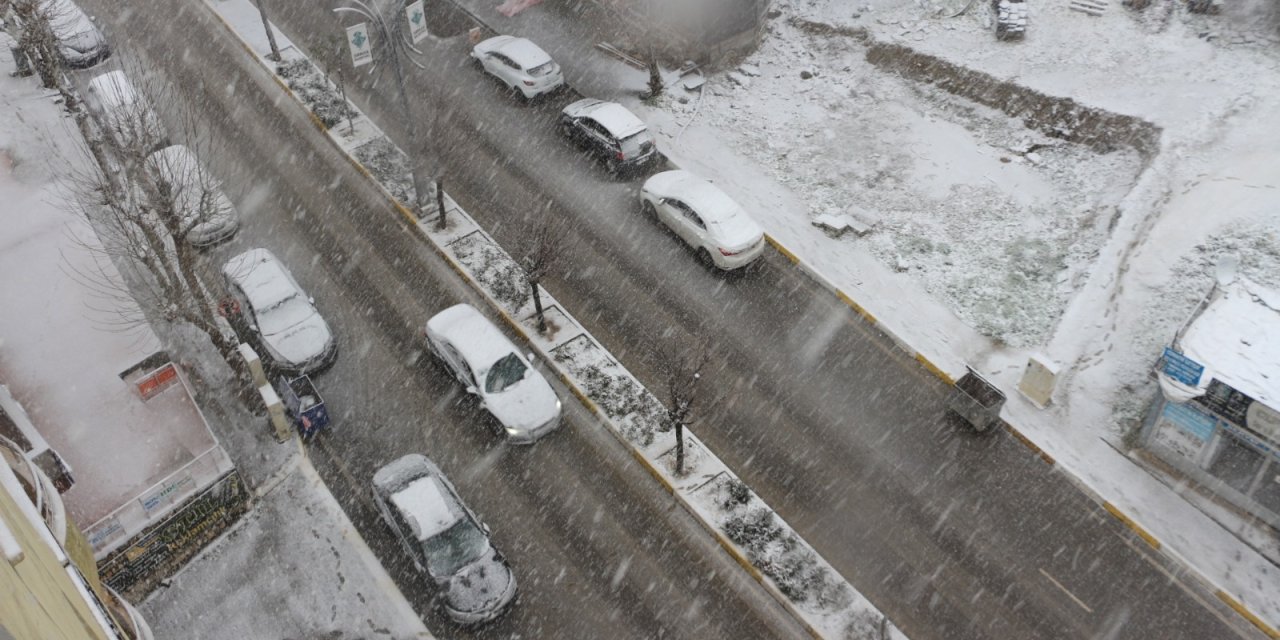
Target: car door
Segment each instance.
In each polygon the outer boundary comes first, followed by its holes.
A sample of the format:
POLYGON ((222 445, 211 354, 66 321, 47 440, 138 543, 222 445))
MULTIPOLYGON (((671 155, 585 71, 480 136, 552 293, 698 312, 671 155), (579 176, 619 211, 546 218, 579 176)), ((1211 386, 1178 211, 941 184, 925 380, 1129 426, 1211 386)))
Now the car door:
POLYGON ((488 57, 490 72, 501 79, 505 84, 510 85, 514 84, 513 71, 514 62, 503 54, 495 52, 488 57))
POLYGON ((584 126, 584 131, 586 139, 596 153, 607 156, 611 155, 612 139, 604 127, 591 118, 585 118, 581 121, 584 126))
POLYGON ((688 244, 697 246, 698 243, 695 224, 700 224, 700 220, 696 223, 697 216, 687 204, 675 199, 668 199, 668 205, 671 211, 671 218, 668 224, 676 234, 688 244))

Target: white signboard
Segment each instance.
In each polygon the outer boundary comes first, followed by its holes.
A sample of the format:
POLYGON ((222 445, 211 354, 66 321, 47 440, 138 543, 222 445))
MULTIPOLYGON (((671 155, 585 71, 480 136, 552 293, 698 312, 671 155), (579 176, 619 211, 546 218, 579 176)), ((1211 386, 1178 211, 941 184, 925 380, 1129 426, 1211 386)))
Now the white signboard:
POLYGON ((409 25, 412 42, 416 44, 422 40, 427 34, 427 28, 423 6, 423 0, 416 0, 408 5, 405 10, 409 25))
POLYGON ((366 23, 362 23, 347 28, 347 38, 353 62, 353 66, 358 67, 369 63, 373 60, 370 40, 369 39, 366 23))

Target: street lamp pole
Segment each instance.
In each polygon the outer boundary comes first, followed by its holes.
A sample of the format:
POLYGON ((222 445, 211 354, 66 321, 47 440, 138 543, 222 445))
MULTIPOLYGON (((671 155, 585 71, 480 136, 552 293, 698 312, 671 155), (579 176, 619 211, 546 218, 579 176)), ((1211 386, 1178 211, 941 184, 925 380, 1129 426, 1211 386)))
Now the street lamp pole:
MULTIPOLYGON (((418 124, 411 111, 400 54, 402 47, 413 53, 422 53, 405 40, 398 27, 390 26, 380 13, 361 0, 345 0, 353 6, 333 8, 334 13, 340 14, 347 13, 358 15, 369 21, 377 30, 380 48, 389 53, 397 86, 402 113, 408 127, 409 141, 409 157, 418 215, 423 216, 435 206, 439 206, 439 215, 442 222, 444 214, 438 179, 429 173, 423 158, 425 151, 420 138, 418 124), (439 204, 433 205, 433 198, 439 204)), ((421 68, 425 68, 411 56, 410 61, 421 68)), ((374 56, 375 66, 378 56, 374 56)))

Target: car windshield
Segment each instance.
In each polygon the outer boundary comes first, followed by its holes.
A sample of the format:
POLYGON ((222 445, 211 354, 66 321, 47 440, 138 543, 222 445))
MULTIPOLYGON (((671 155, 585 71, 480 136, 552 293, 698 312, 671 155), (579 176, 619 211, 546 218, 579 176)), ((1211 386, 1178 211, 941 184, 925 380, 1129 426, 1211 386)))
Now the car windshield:
POLYGON ((518 381, 522 380, 528 367, 513 353, 511 353, 497 361, 489 370, 485 382, 485 392, 490 393, 500 393, 518 381))
POLYGON ((534 67, 528 70, 528 74, 533 77, 540 77, 552 73, 555 68, 555 62, 549 61, 534 67))
POLYGON ((448 529, 422 543, 430 573, 436 576, 449 576, 484 553, 488 545, 485 535, 469 518, 463 518, 448 529))
POLYGON ((652 148, 653 140, 648 131, 644 130, 626 138, 621 141, 621 149, 626 158, 630 158, 642 155, 647 152, 652 148))
POLYGON ((261 333, 265 335, 272 335, 286 330, 304 320, 312 314, 313 310, 309 303, 300 294, 296 293, 268 308, 256 311, 258 326, 261 333))

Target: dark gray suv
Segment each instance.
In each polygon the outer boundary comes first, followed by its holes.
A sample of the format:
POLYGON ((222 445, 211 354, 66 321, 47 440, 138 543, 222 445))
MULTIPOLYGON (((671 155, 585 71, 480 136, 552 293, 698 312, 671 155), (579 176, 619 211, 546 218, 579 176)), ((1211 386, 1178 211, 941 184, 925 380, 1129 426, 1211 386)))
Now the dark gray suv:
POLYGON ((610 172, 616 174, 642 167, 658 157, 653 137, 640 119, 620 104, 593 99, 582 99, 571 104, 563 109, 558 125, 561 131, 577 144, 587 149, 603 163, 610 172))

